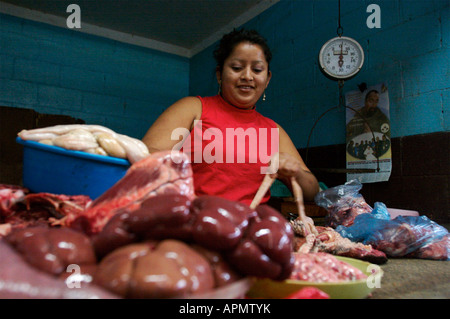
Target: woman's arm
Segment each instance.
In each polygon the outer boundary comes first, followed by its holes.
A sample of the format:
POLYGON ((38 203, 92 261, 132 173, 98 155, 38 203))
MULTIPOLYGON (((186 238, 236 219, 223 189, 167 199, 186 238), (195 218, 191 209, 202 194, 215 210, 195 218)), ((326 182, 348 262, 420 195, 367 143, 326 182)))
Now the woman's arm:
POLYGON ((180 136, 180 134, 176 134, 176 139, 172 139, 172 133, 177 129, 181 129, 180 131, 190 132, 193 127, 195 120, 200 120, 202 111, 202 105, 200 99, 196 97, 185 97, 172 105, 163 112, 151 126, 145 135, 142 140, 147 146, 150 153, 165 150, 172 150, 176 144, 181 142, 181 141, 188 136, 180 136))
POLYGON ((292 191, 290 180, 290 177, 294 176, 301 187, 303 192, 304 199, 308 201, 312 201, 319 190, 319 185, 317 180, 305 164, 292 141, 286 132, 277 124, 279 131, 279 166, 277 174, 279 179, 285 183, 292 191))

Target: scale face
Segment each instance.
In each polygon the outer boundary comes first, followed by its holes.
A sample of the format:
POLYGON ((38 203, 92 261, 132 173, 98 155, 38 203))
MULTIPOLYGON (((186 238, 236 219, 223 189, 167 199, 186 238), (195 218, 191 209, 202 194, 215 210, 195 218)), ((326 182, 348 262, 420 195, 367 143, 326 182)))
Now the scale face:
POLYGON ((364 60, 364 51, 358 42, 350 37, 338 36, 327 41, 322 47, 319 54, 319 62, 321 70, 328 76, 337 80, 345 80, 350 78, 357 74, 363 66, 364 60))

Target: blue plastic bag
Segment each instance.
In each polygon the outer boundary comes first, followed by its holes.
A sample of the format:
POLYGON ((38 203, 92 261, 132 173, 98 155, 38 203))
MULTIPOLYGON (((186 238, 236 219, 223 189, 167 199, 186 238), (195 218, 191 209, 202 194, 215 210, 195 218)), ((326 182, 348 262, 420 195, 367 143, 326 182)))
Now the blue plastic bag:
POLYGON ((385 220, 390 220, 391 218, 391 216, 385 204, 381 202, 375 202, 374 204, 374 208, 370 214, 375 218, 385 220))
POLYGON ((370 213, 358 215, 355 219, 353 225, 348 227, 340 226, 335 229, 342 236, 356 242, 361 242, 365 244, 369 244, 374 248, 384 252, 391 257, 407 257, 449 260, 450 250, 449 232, 446 228, 436 223, 425 216, 399 216, 394 219, 386 218, 388 213, 384 204, 376 203, 374 210, 370 213), (437 246, 433 252, 433 245, 437 246), (421 253, 426 250, 427 253, 421 253))
POLYGON ((360 192, 362 185, 358 180, 352 180, 344 184, 330 188, 320 192, 316 195, 314 200, 317 205, 326 209, 328 214, 325 217, 325 225, 334 228, 340 225, 349 226, 353 224, 354 218, 360 214, 368 213, 372 211, 372 207, 367 204, 360 192))

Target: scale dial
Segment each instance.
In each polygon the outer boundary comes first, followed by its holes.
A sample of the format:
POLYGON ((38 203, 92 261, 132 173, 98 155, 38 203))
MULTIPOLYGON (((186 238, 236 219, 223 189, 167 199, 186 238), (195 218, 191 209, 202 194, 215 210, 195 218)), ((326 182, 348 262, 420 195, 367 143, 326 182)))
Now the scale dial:
POLYGON ((321 49, 319 55, 319 63, 322 71, 331 78, 339 80, 349 79, 359 72, 364 62, 364 51, 357 41, 349 37, 340 36, 331 39, 324 44, 321 49))

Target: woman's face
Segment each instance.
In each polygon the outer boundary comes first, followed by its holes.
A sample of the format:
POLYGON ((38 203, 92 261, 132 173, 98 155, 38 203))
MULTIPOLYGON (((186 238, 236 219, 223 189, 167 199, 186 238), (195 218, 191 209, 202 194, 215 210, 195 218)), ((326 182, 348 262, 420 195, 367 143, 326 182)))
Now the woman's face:
POLYGON ((218 70, 216 74, 218 81, 221 81, 222 96, 227 102, 237 107, 244 109, 249 109, 254 106, 261 96, 269 83, 271 77, 271 73, 268 68, 268 64, 265 57, 264 52, 259 45, 246 42, 242 42, 237 45, 225 61, 222 72, 218 70))

